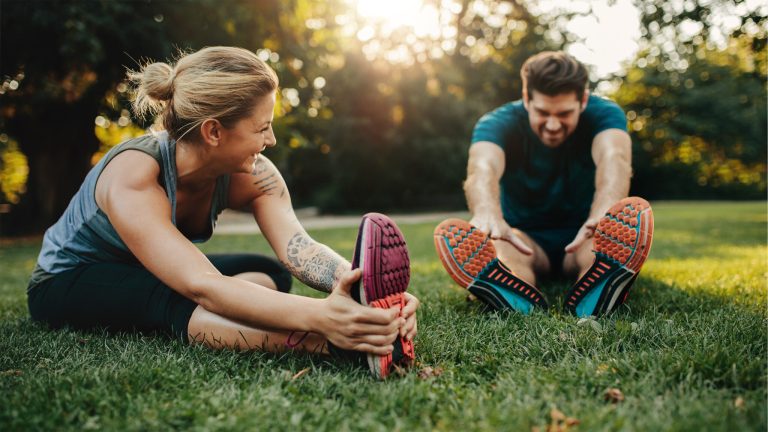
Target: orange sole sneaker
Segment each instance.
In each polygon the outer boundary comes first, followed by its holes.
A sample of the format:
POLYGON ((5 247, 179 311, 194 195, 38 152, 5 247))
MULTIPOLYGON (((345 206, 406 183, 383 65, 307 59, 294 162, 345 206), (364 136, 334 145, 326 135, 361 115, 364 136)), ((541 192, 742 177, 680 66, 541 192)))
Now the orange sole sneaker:
MULTIPOLYGON (((352 262, 352 269, 362 268, 362 278, 353 286, 351 294, 354 300, 369 307, 386 308, 398 307, 402 309, 405 304, 404 294, 408 287, 410 279, 410 259, 404 236, 394 221, 385 215, 378 213, 369 213, 364 215, 360 224, 352 262)), ((386 378, 398 367, 406 367, 413 363, 414 355, 413 343, 398 336, 393 344, 395 350, 388 355, 382 356, 371 354, 366 355, 368 364, 373 375, 378 378, 386 378)))
POLYGON ((498 260, 494 245, 487 234, 461 219, 447 219, 439 224, 434 231, 434 242, 437 253, 444 267, 455 282, 495 309, 512 309, 528 315, 535 306, 546 309, 548 305, 544 297, 538 289, 518 277, 498 260))
POLYGON ((565 310, 580 317, 607 315, 624 303, 635 280, 650 251, 652 241, 654 221, 651 207, 647 201, 638 197, 630 197, 621 200, 612 206, 598 223, 593 240, 593 250, 595 254, 594 264, 576 283, 565 296, 565 310))
MULTIPOLYGON (((381 379, 386 379, 394 371, 396 367, 409 367, 414 363, 415 357, 415 351, 413 341, 398 336, 393 345, 394 349, 392 353, 384 356, 372 355, 367 355, 367 359, 369 367, 373 375, 381 379)), ((405 304, 405 300, 402 293, 390 295, 386 297, 372 301, 369 305, 371 307, 387 309, 394 307, 398 307, 402 310, 405 304)))

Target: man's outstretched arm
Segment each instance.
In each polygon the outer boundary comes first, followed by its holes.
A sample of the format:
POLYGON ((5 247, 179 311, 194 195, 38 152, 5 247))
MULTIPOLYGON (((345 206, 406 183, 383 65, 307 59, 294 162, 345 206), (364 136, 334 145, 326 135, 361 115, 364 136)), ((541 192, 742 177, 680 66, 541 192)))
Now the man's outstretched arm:
POLYGON ((595 183, 595 192, 588 219, 581 228, 572 242, 566 246, 566 252, 573 252, 579 248, 584 241, 592 237, 598 221, 613 204, 628 195, 632 173, 631 160, 631 138, 625 131, 618 129, 609 129, 599 133, 593 140, 592 149, 592 156, 596 166, 595 183))
POLYGON ((505 169, 505 153, 497 144, 485 141, 475 142, 470 148, 467 173, 467 178, 464 184, 465 193, 469 209, 472 215, 470 223, 482 231, 486 232, 494 239, 502 239, 511 242, 518 250, 527 255, 531 255, 534 251, 513 233, 512 229, 503 218, 501 207, 499 182, 505 169))

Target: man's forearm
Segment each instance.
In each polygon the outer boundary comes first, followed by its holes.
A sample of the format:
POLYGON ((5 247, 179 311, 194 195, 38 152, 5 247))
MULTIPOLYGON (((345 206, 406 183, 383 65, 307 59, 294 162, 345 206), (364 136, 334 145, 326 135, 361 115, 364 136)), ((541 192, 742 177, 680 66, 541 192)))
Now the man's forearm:
POLYGON ((464 184, 464 189, 467 202, 470 211, 473 215, 482 214, 488 215, 501 216, 499 183, 488 169, 470 167, 467 178, 464 184))
POLYGON ((602 217, 605 212, 609 209, 611 205, 628 195, 632 170, 629 158, 623 155, 617 155, 607 158, 596 167, 595 192, 590 213, 590 219, 602 217))
POLYGON ((308 286, 321 291, 330 292, 340 278, 343 273, 351 268, 350 263, 326 246, 316 242, 304 232, 297 232, 289 241, 287 247, 287 259, 282 262, 292 274, 308 286))

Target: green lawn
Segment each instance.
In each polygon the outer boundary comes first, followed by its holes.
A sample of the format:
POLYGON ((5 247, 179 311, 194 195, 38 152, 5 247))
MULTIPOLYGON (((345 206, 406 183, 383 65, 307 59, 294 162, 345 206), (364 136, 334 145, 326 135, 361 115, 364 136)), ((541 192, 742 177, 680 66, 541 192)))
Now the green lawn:
MULTIPOLYGON (((51 332, 29 321, 24 286, 36 258, 39 240, 4 244, 0 250, 0 413, 0 430, 164 430, 170 428, 202 430, 492 430, 545 431, 559 412, 580 422, 569 430, 595 431, 604 430, 766 430, 767 258, 766 203, 657 203, 655 236, 651 255, 631 294, 628 306, 606 319, 584 321, 558 312, 566 282, 549 282, 542 287, 556 306, 552 312, 524 317, 514 313, 490 313, 474 302, 444 273, 432 248, 432 224, 402 225, 413 261, 411 291, 423 301, 416 344, 418 366, 401 378, 377 383, 366 371, 315 357, 287 354, 216 352, 161 338, 66 331, 51 332), (608 388, 620 389, 625 400, 614 404, 603 397, 608 388), (439 372, 425 378, 428 366, 439 372), (291 379, 306 367, 310 370, 296 379, 291 379)), ((219 236, 203 247, 206 252, 269 250, 263 238, 255 236, 219 236)), ((316 231, 311 234, 350 258, 356 231, 352 228, 316 231)), ((310 294, 303 285, 297 292, 310 294)))

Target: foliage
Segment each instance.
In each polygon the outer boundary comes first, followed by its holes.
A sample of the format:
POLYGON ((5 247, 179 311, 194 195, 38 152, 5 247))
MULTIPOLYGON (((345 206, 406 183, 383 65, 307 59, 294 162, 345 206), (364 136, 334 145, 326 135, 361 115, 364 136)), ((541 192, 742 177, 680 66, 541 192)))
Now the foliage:
MULTIPOLYGON (((416 344, 418 367, 386 382, 374 382, 363 368, 317 357, 209 350, 158 337, 46 329, 29 321, 24 288, 39 248, 38 240, 0 245, 0 259, 8 269, 0 275, 0 375, 0 430, 142 430, 177 429, 200 430, 478 430, 544 430, 562 413, 581 422, 575 431, 649 430, 765 431, 766 423, 768 332, 766 273, 766 203, 653 203, 656 225, 652 252, 632 291, 628 304, 611 317, 587 323, 558 312, 568 282, 554 281, 541 285, 555 306, 549 314, 538 313, 528 316, 484 311, 479 304, 466 301, 466 292, 456 286, 436 259, 431 238, 435 222, 402 226, 412 256, 412 281, 409 290, 422 300, 416 344), (621 390, 625 400, 613 403, 604 396, 611 387, 621 390)), ((206 253, 271 251, 261 235, 216 236, 202 248, 206 253)), ((312 236, 350 258, 354 247, 355 227, 311 231, 312 236)), ((318 294, 297 283, 298 294, 318 294)))
POLYGON ((613 96, 626 111, 636 144, 634 193, 652 197, 682 198, 703 197, 760 198, 766 194, 766 142, 768 135, 765 119, 767 104, 765 86, 768 69, 765 50, 768 33, 768 19, 760 8, 749 10, 745 2, 720 1, 652 2, 637 2, 642 13, 643 47, 634 63, 621 78, 621 86, 613 96), (733 23, 724 17, 740 17, 733 23))
MULTIPOLYGON (((566 31, 571 13, 535 16, 533 1, 443 0, 422 3, 437 16, 438 28, 425 21, 400 27, 359 16, 350 1, 270 0, 252 2, 240 0, 134 1, 88 2, 65 0, 36 7, 33 2, 3 1, 2 9, 3 86, 0 90, 0 132, 16 142, 30 165, 26 191, 3 226, 19 232, 41 230, 57 219, 93 162, 120 137, 136 135, 152 121, 131 116, 124 70, 151 60, 172 60, 176 53, 215 44, 243 46, 252 50, 277 71, 281 82, 275 125, 279 145, 268 153, 285 175, 296 206, 317 206, 326 211, 341 212, 377 209, 461 208, 465 204, 460 185, 465 175, 467 147, 473 125, 483 113, 520 96, 519 68, 527 57, 541 50, 563 48, 578 40, 566 31)), ((754 197, 765 193, 765 15, 737 0, 669 2, 652 0, 636 2, 642 13, 642 53, 616 82, 623 82, 615 96, 630 113, 636 143, 635 192, 657 197, 733 196, 754 197), (740 26, 723 27, 723 18, 741 17, 740 26), (739 95, 733 98, 712 97, 725 94, 739 95)))
POLYGON ((16 142, 7 138, 7 135, 1 135, 0 139, 5 141, 1 155, 0 168, 0 186, 2 190, 2 197, 0 197, 0 202, 7 202, 13 204, 18 202, 20 197, 24 192, 28 176, 28 166, 25 155, 18 150, 18 146, 16 142))

